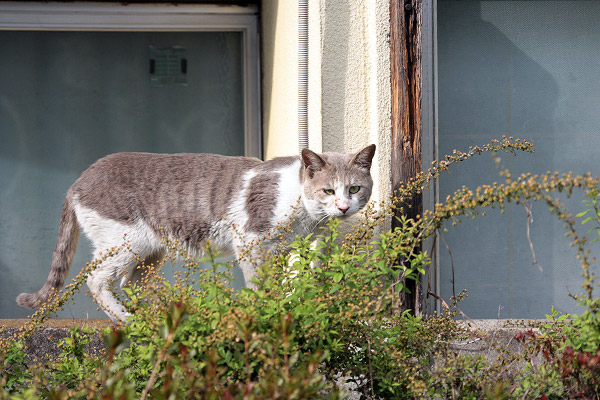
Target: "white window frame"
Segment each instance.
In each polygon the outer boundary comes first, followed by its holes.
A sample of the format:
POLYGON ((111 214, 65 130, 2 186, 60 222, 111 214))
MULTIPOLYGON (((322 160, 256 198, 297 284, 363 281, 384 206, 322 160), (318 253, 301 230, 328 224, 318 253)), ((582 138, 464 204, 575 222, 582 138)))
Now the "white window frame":
POLYGON ((221 6, 202 4, 185 5, 181 4, 132 4, 110 3, 48 3, 26 2, 0 2, 0 30, 55 31, 151 31, 155 32, 182 31, 196 32, 225 31, 235 31, 243 33, 243 62, 245 155, 262 158, 262 151, 260 117, 260 79, 258 37, 258 6, 221 6))

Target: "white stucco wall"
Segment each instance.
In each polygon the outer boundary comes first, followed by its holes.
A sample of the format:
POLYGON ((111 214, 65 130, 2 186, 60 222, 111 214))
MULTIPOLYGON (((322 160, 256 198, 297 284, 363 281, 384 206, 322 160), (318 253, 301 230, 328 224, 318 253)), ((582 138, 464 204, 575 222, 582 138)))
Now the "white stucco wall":
MULTIPOLYGON (((379 147, 372 171, 375 183, 373 200, 385 199, 390 191, 390 72, 388 35, 389 31, 389 2, 382 0, 360 1, 326 0, 311 0, 309 6, 309 143, 312 150, 319 151, 356 151, 373 142, 379 147)), ((298 153, 297 132, 297 47, 298 7, 296 2, 281 0, 264 0, 262 4, 263 64, 263 120, 266 158, 298 153)))

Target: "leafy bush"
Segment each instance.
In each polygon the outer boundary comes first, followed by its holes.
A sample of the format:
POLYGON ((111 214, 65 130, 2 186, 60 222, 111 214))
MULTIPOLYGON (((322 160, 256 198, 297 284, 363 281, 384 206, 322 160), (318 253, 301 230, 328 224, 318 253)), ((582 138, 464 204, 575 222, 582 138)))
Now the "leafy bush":
POLYGON ((34 314, 31 321, 16 337, 0 342, 0 384, 5 389, 0 398, 181 399, 195 398, 218 399, 333 399, 346 397, 336 382, 345 381, 365 398, 407 399, 482 398, 598 398, 600 358, 600 303, 591 295, 595 277, 589 271, 590 261, 585 239, 577 234, 574 219, 550 193, 560 190, 568 195, 577 187, 588 190, 587 223, 599 221, 597 178, 556 174, 511 176, 507 170, 501 171, 505 183, 460 190, 417 220, 399 217, 397 229, 386 230, 382 228, 404 202, 450 166, 486 151, 533 151, 533 145, 507 137, 480 148, 475 146, 465 153, 455 152, 400 188, 387 203, 368 207, 350 234, 342 234, 335 219, 313 236, 296 238, 288 247, 292 252, 275 252, 267 256, 256 280, 257 290, 232 290, 232 264, 220 261, 208 242, 204 258, 195 259, 176 243, 165 242, 172 262, 181 262, 183 268, 172 283, 162 277, 159 265, 144 266, 143 281, 122 290, 121 298, 134 315, 127 324, 102 331, 106 347, 100 355, 84 351, 93 333, 77 327, 60 344, 60 357, 29 362, 23 354, 24 340, 54 310, 64 305, 80 287, 89 271, 128 246, 108 250, 103 258, 90 263, 74 283, 55 295, 50 304, 34 314), (577 250, 586 281, 584 294, 576 298, 587 308, 581 316, 550 315, 550 321, 517 337, 527 350, 518 356, 498 346, 498 360, 458 353, 454 344, 474 335, 456 321, 458 297, 439 315, 417 316, 403 309, 398 293, 405 290, 406 279, 417 279, 428 269, 430 258, 422 249, 423 241, 435 234, 445 220, 456 223, 485 211, 486 207, 503 207, 508 202, 524 203, 533 200, 543 201, 564 224, 577 250), (541 365, 535 357, 546 360, 541 365))

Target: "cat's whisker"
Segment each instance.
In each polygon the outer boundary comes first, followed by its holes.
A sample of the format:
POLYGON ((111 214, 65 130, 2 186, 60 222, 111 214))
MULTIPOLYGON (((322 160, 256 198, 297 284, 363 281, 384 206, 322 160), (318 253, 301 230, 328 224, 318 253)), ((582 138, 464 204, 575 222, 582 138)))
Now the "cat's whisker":
POLYGON ((324 221, 329 219, 331 217, 327 214, 323 214, 325 215, 319 220, 318 220, 316 224, 315 224, 313 229, 314 229, 321 225, 324 221))

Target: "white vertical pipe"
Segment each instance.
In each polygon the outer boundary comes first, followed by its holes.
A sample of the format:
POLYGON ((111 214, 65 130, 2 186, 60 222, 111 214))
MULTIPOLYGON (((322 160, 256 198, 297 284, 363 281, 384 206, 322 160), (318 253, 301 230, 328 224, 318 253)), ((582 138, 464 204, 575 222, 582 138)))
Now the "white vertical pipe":
POLYGON ((308 148, 309 144, 308 127, 308 0, 299 0, 298 33, 298 137, 300 150, 308 148))

